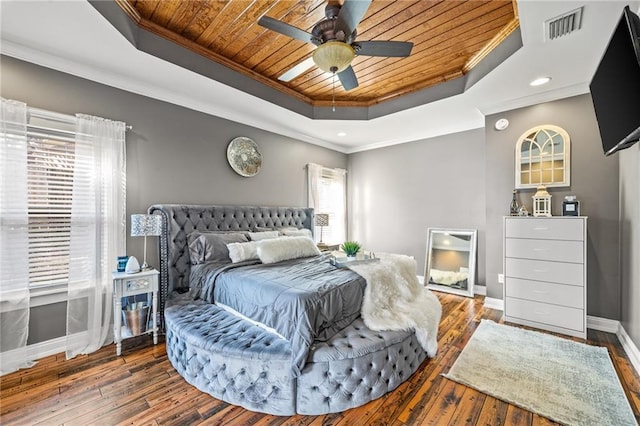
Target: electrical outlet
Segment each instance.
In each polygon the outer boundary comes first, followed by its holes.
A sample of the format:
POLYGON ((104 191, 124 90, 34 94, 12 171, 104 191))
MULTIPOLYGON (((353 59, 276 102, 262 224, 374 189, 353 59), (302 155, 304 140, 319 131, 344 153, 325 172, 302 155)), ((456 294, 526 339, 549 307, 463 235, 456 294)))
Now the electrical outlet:
POLYGON ((498 274, 498 282, 502 284, 504 284, 504 274, 498 274))

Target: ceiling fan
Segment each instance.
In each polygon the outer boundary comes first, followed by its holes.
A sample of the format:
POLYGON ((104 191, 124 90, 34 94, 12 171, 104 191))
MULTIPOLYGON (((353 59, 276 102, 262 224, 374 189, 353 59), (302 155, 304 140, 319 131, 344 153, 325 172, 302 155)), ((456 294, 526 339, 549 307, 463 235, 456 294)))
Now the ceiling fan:
POLYGON ((306 71, 315 64, 324 71, 336 74, 345 90, 349 90, 358 87, 358 81, 351 64, 354 56, 409 57, 413 46, 412 42, 392 41, 356 41, 357 32, 356 28, 365 14, 372 0, 345 0, 343 4, 329 3, 325 8, 325 19, 316 24, 310 33, 279 20, 266 16, 262 16, 257 23, 266 28, 287 36, 318 46, 311 57, 301 62, 279 77, 280 81, 289 81, 306 71))

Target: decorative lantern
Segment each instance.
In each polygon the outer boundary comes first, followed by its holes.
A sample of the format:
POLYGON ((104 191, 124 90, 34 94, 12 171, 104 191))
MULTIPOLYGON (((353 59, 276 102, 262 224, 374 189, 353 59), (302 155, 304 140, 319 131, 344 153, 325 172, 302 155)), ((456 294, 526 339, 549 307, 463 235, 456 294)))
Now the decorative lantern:
POLYGON ((537 191, 533 197, 533 215, 536 217, 551 217, 551 195, 547 191, 545 185, 537 186, 537 191))

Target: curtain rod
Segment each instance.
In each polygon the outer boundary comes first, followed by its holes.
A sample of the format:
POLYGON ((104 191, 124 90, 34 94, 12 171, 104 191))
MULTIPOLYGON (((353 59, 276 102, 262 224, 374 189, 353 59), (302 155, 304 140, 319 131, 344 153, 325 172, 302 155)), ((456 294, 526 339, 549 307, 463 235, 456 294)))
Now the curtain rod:
MULTIPOLYGON (((59 122, 69 124, 76 124, 76 117, 71 115, 59 113, 42 109, 32 107, 28 107, 28 114, 33 117, 45 119, 59 122)), ((132 125, 126 124, 126 129, 131 130, 133 129, 132 125)))

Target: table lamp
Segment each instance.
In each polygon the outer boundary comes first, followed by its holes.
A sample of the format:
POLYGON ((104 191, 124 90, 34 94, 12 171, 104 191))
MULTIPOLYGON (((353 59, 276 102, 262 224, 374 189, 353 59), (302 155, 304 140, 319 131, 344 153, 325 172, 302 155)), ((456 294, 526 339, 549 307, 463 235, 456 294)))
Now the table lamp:
POLYGON ((323 227, 329 225, 329 214, 324 214, 320 213, 315 215, 315 226, 320 226, 320 242, 319 240, 318 246, 323 246, 325 245, 322 240, 322 237, 323 227))
POLYGON ((146 261, 147 240, 147 236, 160 236, 162 228, 162 218, 160 215, 138 214, 133 214, 131 217, 131 237, 144 236, 144 255, 143 263, 140 267, 142 271, 150 268, 146 261))

